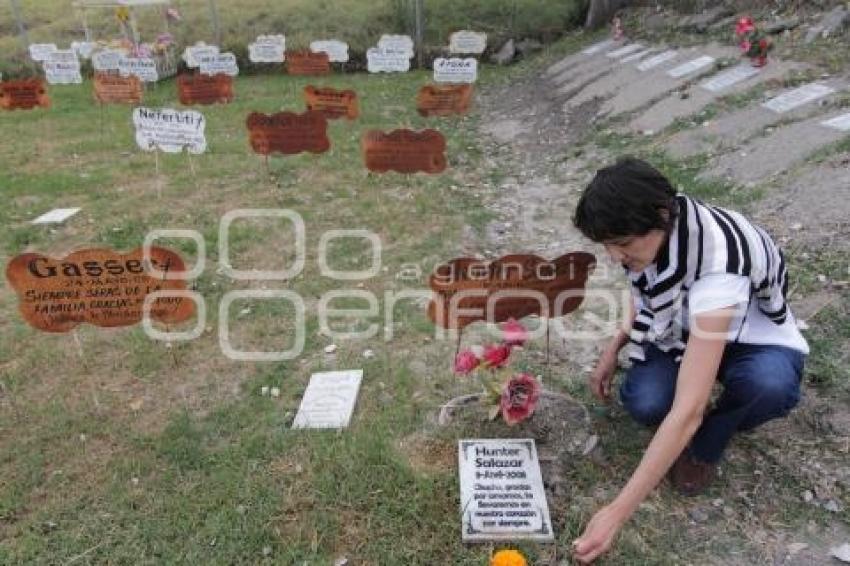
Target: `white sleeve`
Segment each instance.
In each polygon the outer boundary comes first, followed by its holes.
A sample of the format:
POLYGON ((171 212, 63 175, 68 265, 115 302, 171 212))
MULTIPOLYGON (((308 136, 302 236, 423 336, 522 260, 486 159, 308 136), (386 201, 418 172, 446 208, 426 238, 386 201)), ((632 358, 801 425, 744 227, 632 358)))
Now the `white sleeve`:
POLYGON ((688 292, 688 308, 691 316, 713 310, 734 306, 746 306, 749 302, 751 291, 750 279, 740 275, 720 273, 708 275, 696 281, 688 292))

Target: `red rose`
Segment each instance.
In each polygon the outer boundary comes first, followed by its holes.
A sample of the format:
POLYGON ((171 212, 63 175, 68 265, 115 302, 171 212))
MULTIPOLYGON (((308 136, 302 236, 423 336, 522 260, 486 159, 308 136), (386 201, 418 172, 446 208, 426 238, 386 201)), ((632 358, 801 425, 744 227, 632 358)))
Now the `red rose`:
POLYGON ((735 28, 735 32, 737 36, 741 36, 755 31, 755 27, 754 23, 752 19, 748 17, 741 17, 737 23, 735 28))
POLYGON ((508 425, 514 425, 529 418, 533 413, 540 395, 540 387, 535 378, 528 374, 518 374, 513 376, 504 388, 502 392, 500 405, 503 418, 508 425))
POLYGON ((454 372, 458 374, 464 375, 468 374, 478 367, 482 360, 471 350, 463 350, 456 356, 454 367, 454 372))
POLYGON ((528 332, 524 326, 513 318, 511 318, 500 326, 503 334, 503 342, 510 347, 519 346, 523 346, 528 339, 528 332))
POLYGON ((484 354, 484 360, 487 367, 492 368, 501 368, 506 365, 510 356, 511 348, 506 344, 502 344, 498 345, 492 345, 485 347, 484 354))

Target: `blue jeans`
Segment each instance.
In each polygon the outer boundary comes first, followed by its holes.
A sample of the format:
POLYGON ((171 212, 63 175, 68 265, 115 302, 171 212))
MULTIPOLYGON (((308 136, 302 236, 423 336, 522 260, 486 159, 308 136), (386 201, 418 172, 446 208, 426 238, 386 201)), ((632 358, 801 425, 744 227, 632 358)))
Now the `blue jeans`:
MULTIPOLYGON (((728 343, 725 349, 718 373, 718 380, 723 384, 723 391, 711 410, 707 412, 700 427, 691 441, 690 453, 697 460, 714 463, 719 461, 726 446, 737 431, 749 430, 772 419, 784 416, 800 401, 800 385, 805 355, 798 351, 781 346, 728 343)), ((637 421, 648 426, 658 425, 665 418, 673 403, 679 366, 672 356, 651 345, 646 348, 646 360, 635 364, 627 373, 620 390, 621 401, 627 412, 637 421)))

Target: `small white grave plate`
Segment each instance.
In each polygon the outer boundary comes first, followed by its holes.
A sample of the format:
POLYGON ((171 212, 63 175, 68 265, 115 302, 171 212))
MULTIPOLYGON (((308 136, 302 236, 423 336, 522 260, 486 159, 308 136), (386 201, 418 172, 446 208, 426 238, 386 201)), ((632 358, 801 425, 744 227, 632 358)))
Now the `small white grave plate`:
POLYGON ((77 214, 82 208, 60 208, 58 209, 54 209, 42 215, 31 221, 32 224, 37 224, 60 223, 77 214))
POLYGON ((257 37, 254 43, 249 44, 249 60, 253 63, 281 63, 285 61, 285 37, 282 33, 277 35, 261 35, 257 37))
POLYGON ((377 43, 377 48, 395 51, 402 51, 408 53, 408 58, 412 58, 414 54, 414 44, 412 39, 407 35, 390 35, 384 34, 377 43))
POLYGON ((715 62, 715 58, 708 55, 704 55, 673 68, 666 73, 672 78, 680 78, 693 73, 711 65, 715 62))
POLYGON ((749 64, 742 64, 727 70, 723 71, 701 83, 701 87, 710 92, 719 92, 756 75, 760 72, 760 69, 749 64))
POLYGON ((614 40, 609 39, 589 46, 582 50, 581 53, 588 55, 592 55, 598 53, 611 47, 616 44, 614 40))
POLYGON ((346 428, 350 421, 359 391, 364 370, 348 370, 317 373, 313 374, 302 398, 298 411, 291 428, 346 428))
POLYGON ((75 41, 71 43, 71 49, 77 53, 81 58, 86 59, 90 59, 97 45, 97 44, 93 42, 79 41, 75 41))
POLYGON ((159 79, 155 59, 148 57, 123 57, 119 57, 118 66, 119 73, 123 76, 137 76, 142 82, 155 82, 159 79))
POLYGON ((333 39, 329 40, 318 40, 310 43, 310 50, 315 53, 324 52, 328 54, 330 63, 344 63, 349 61, 349 45, 345 42, 333 39))
POLYGON ((643 72, 650 70, 676 58, 678 53, 674 50, 668 50, 652 57, 638 64, 637 69, 643 72))
POLYGON ((50 43, 46 43, 42 44, 29 44, 29 53, 32 60, 38 62, 45 62, 50 54, 58 50, 56 44, 50 43))
POLYGON ((632 54, 620 59, 620 63, 624 63, 623 64, 638 60, 655 51, 651 48, 647 48, 632 54))
POLYGON ((844 132, 850 131, 850 113, 849 113, 834 117, 825 121, 821 122, 821 125, 838 130, 844 132))
POLYGON ((115 71, 119 70, 119 64, 121 59, 125 56, 122 52, 114 50, 107 49, 105 50, 97 51, 92 56, 92 64, 95 71, 115 71))
POLYGON ((206 75, 226 74, 233 77, 237 76, 239 71, 235 54, 229 53, 219 53, 212 55, 197 57, 200 73, 206 75))
POLYGON ((205 127, 205 118, 201 113, 193 110, 155 109, 139 107, 133 110, 133 121, 136 131, 136 142, 141 149, 148 151, 159 150, 170 153, 179 153, 185 148, 191 153, 196 154, 202 153, 206 150, 205 127))
POLYGON ((487 33, 481 32, 477 32, 469 30, 462 30, 450 34, 449 45, 449 51, 453 54, 473 54, 480 55, 486 48, 487 33))
POLYGON ((208 45, 202 42, 198 42, 193 46, 186 47, 183 54, 183 59, 189 68, 196 68, 199 66, 198 57, 209 56, 219 53, 219 47, 214 45, 208 45))
POLYGON ((458 447, 462 535, 462 541, 492 541, 521 539, 543 541, 554 541, 554 535, 544 489, 534 439, 469 439, 459 441, 458 447))
POLYGON ((74 50, 55 50, 49 54, 43 65, 47 82, 52 85, 61 84, 81 84, 82 80, 80 63, 74 50))
POLYGON ((826 85, 815 83, 809 83, 786 92, 762 104, 763 107, 778 113, 784 113, 831 94, 836 90, 826 85))
POLYGON ((407 51, 383 48, 373 48, 367 49, 367 69, 369 73, 390 72, 407 72, 410 68, 410 57, 407 51))
POLYGON ((606 57, 619 59, 620 58, 631 54, 637 51, 644 49, 644 45, 637 43, 633 43, 621 48, 606 53, 606 57))
POLYGON ((474 83, 477 78, 477 59, 470 57, 468 58, 435 58, 433 65, 433 78, 435 82, 459 84, 464 83, 474 83))

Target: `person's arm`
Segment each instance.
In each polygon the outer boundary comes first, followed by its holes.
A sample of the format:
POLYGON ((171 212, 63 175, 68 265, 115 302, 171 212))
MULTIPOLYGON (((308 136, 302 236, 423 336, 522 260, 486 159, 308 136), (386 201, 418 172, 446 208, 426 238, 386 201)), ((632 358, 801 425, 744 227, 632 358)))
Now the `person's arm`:
POLYGON ((735 311, 733 307, 697 314, 678 375, 676 390, 672 408, 657 430, 640 463, 628 482, 615 499, 596 513, 587 526, 582 536, 574 542, 574 556, 581 562, 590 562, 609 549, 618 531, 660 481, 684 449, 701 424, 721 360, 726 341, 726 334, 735 311))
POLYGON ((618 352, 627 344, 634 319, 636 315, 634 304, 630 301, 628 316, 609 343, 603 351, 596 366, 589 379, 589 384, 591 391, 598 399, 606 401, 610 398, 611 386, 617 365, 618 352))

